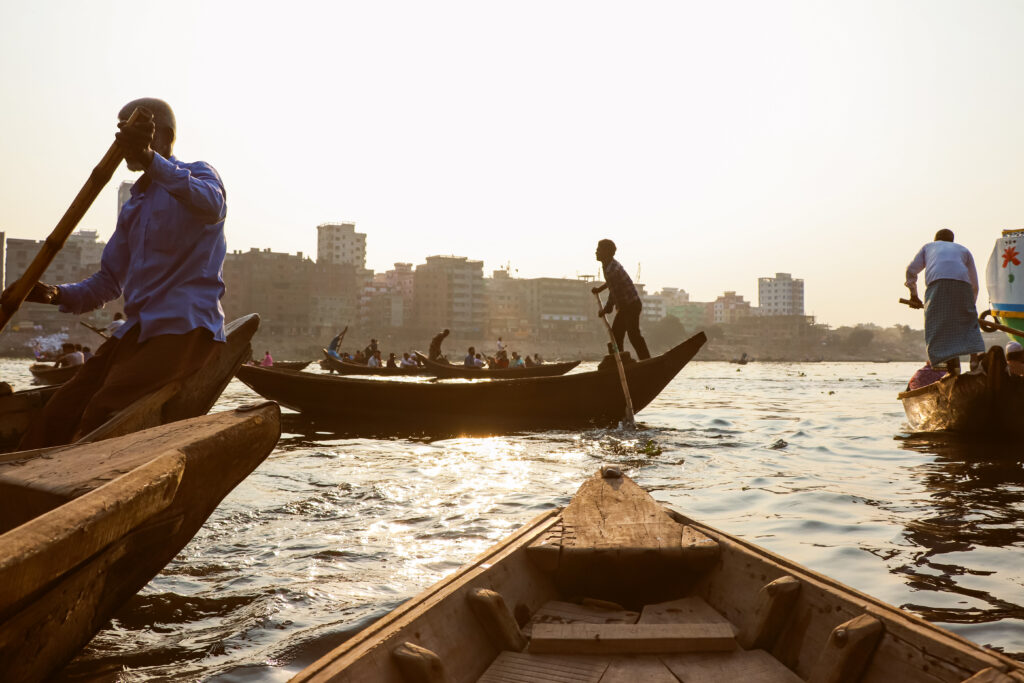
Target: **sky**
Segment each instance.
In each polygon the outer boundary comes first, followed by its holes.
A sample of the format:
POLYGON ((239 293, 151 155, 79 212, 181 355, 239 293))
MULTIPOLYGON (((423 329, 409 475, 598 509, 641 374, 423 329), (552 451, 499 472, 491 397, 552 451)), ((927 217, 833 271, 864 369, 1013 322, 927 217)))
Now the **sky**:
MULTIPOLYGON (((10 237, 43 239, 53 228, 110 144, 121 105, 139 96, 162 97, 174 106, 178 122, 177 158, 211 162, 228 189, 227 248, 315 253, 317 224, 351 220, 367 237, 367 267, 380 271, 437 253, 483 260, 485 276, 504 266, 520 277, 571 277, 599 272, 593 253, 598 238, 616 240, 619 260, 649 291, 678 286, 703 302, 731 289, 757 302, 757 278, 785 271, 805 281, 806 312, 833 326, 861 323, 922 325, 921 313, 900 306, 906 265, 939 228, 949 227, 974 254, 982 283, 987 259, 1001 230, 1024 227, 1024 4, 1015 0, 838 2, 443 2, 190 2, 130 4, 94 0, 0 3, 0 228, 10 237)), ((79 226, 109 238, 115 226, 117 184, 136 177, 122 165, 79 226)), ((988 307, 983 284, 978 309, 988 307)))

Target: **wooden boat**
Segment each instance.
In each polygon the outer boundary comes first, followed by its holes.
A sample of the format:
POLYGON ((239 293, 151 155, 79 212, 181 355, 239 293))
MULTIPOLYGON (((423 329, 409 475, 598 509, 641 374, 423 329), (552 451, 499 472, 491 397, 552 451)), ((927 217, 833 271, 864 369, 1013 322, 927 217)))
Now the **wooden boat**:
MULTIPOLYGON (((306 417, 362 429, 395 432, 424 431, 434 433, 486 433, 491 431, 544 428, 571 428, 590 425, 613 425, 623 418, 625 404, 620 382, 614 363, 608 369, 553 377, 514 379, 495 382, 385 382, 367 379, 284 372, 269 368, 241 367, 237 377, 259 394, 300 412, 306 417)), ((707 339, 702 332, 665 353, 650 359, 625 365, 634 411, 638 412, 651 402, 700 349, 707 339)))
POLYGON ((417 354, 418 359, 432 375, 443 378, 455 378, 476 379, 480 378, 499 379, 506 379, 536 377, 551 377, 565 374, 580 364, 580 360, 557 363, 547 363, 528 367, 510 368, 471 368, 461 365, 457 365, 432 361, 422 354, 417 354))
MULTIPOLYGON (((259 315, 251 314, 230 322, 225 329, 227 341, 203 369, 184 381, 172 384, 140 400, 114 417, 86 438, 93 440, 121 435, 165 423, 205 414, 214 404, 243 361, 251 356, 250 340, 259 327, 259 315)), ((59 387, 46 387, 12 393, 0 398, 0 452, 14 449, 34 417, 59 387)))
POLYGON ((36 363, 31 365, 29 369, 33 377, 36 384, 49 385, 60 384, 68 380, 75 375, 82 366, 66 366, 58 368, 53 365, 36 363))
POLYGON ((620 472, 607 468, 585 482, 567 508, 544 513, 469 564, 352 637, 294 677, 291 683, 436 683, 573 681, 599 683, 842 682, 889 683, 1019 683, 1024 680, 1024 665, 779 556, 665 508, 620 472))
POLYGON ((1002 347, 994 346, 987 352, 982 362, 980 372, 946 376, 937 382, 909 391, 901 392, 897 397, 902 401, 910 428, 916 432, 948 431, 996 436, 1016 434, 1019 430, 1021 416, 1024 412, 1024 377, 1007 374, 1005 355, 1002 347))
POLYGON ((389 368, 385 367, 375 368, 362 364, 339 360, 329 355, 326 349, 322 349, 324 357, 321 363, 321 368, 343 375, 403 376, 424 376, 433 374, 423 368, 418 367, 396 368, 389 368))
POLYGON ((300 371, 306 368, 313 360, 308 360, 306 361, 274 361, 273 366, 278 368, 296 371, 300 371))
POLYGON ((179 422, 95 443, 6 454, 0 460, 0 681, 39 681, 61 667, 104 626, 117 608, 143 587, 188 543, 226 494, 254 470, 274 448, 280 433, 279 408, 270 402, 179 422))

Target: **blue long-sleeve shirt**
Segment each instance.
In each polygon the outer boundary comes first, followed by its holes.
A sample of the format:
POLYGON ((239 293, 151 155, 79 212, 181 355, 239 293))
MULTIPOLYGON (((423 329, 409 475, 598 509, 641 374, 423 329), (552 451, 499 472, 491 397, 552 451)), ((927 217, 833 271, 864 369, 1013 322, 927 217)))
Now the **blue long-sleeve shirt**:
POLYGON ((119 338, 135 325, 140 325, 139 342, 157 335, 186 333, 201 328, 211 330, 216 341, 224 341, 224 314, 220 302, 225 289, 222 272, 226 249, 224 222, 226 214, 226 195, 222 181, 213 167, 204 162, 186 163, 154 153, 153 160, 146 174, 152 181, 143 191, 138 182, 131 188, 131 196, 121 209, 114 234, 103 250, 99 271, 79 283, 59 285, 60 311, 78 314, 93 310, 123 294, 126 323, 112 334, 119 338))
POLYGON ((634 284, 620 263, 614 259, 603 262, 603 270, 607 287, 609 291, 609 296, 604 310, 610 313, 616 306, 620 311, 627 305, 641 301, 634 284))

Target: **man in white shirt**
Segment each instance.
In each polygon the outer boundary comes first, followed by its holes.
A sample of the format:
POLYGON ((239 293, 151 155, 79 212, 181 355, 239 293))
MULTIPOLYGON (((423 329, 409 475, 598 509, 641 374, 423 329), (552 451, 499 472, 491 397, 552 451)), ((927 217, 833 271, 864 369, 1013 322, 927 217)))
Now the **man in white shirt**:
POLYGON ((959 356, 984 352, 985 348, 979 327, 976 306, 978 279, 974 260, 968 249, 954 242, 954 233, 946 228, 937 232, 934 241, 924 245, 906 269, 906 284, 910 292, 911 306, 924 309, 927 356, 933 368, 944 363, 951 375, 959 372, 959 356), (926 291, 923 303, 917 294, 917 276, 923 269, 925 273, 926 291))

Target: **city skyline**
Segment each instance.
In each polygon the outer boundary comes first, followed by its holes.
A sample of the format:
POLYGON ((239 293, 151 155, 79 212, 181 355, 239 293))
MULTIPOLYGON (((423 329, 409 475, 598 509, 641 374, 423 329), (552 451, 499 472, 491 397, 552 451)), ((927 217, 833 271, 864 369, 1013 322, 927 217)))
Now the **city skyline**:
MULTIPOLYGON (((306 228, 323 222, 354 221, 376 241, 367 265, 377 271, 430 254, 463 254, 484 261, 487 272, 508 263, 521 276, 596 274, 593 247, 604 236, 619 243, 619 260, 652 290, 682 285, 699 301, 735 288, 753 299, 754 278, 779 271, 796 274, 807 283, 806 313, 832 326, 861 323, 921 325, 921 314, 899 305, 906 264, 938 228, 951 227, 983 268, 1000 230, 1024 225, 1024 135, 1017 120, 1024 94, 1015 66, 1024 62, 1024 6, 1008 1, 979 4, 914 1, 818 3, 656 3, 627 9, 579 2, 525 6, 515 13, 472 3, 383 7, 312 3, 282 14, 235 3, 182 2, 173 14, 148 5, 127 13, 114 2, 18 4, 0 10, 0 73, 5 84, 0 153, 9 162, 0 172, 0 231, 43 240, 62 214, 112 139, 115 115, 124 102, 144 94, 164 97, 176 108, 179 130, 176 154, 213 163, 227 185, 229 249, 314 253, 317 237, 306 228), (150 26, 158 26, 184 49, 152 51, 150 26)), ((81 224, 109 240, 118 182, 135 177, 122 167, 81 224)))

